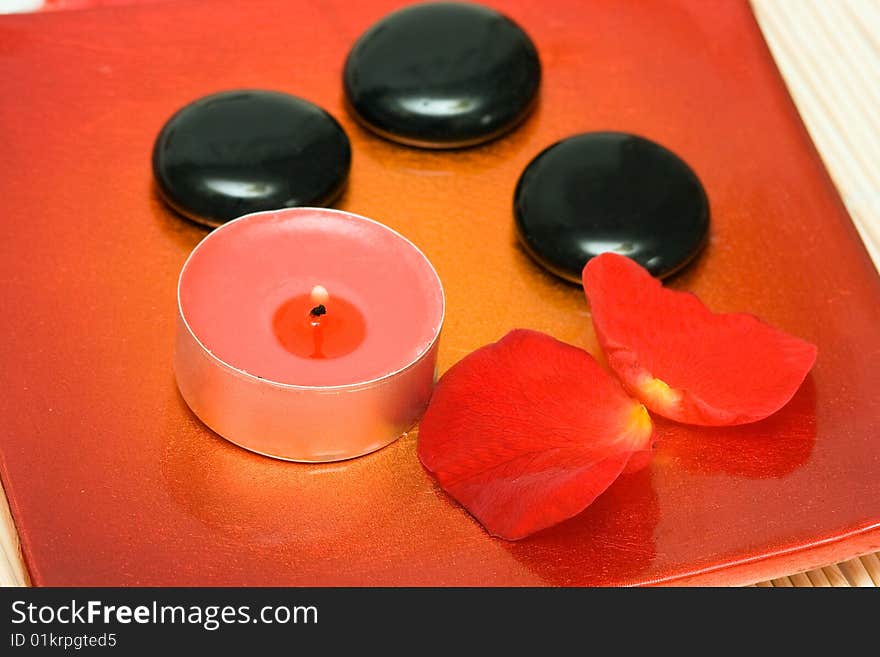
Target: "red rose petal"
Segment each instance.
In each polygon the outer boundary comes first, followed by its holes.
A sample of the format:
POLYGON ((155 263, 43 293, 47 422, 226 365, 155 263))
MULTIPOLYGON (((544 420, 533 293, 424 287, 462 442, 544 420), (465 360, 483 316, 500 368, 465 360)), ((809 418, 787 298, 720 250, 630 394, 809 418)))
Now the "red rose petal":
POLYGON ((434 474, 443 489, 462 504, 493 535, 514 541, 578 514, 611 485, 628 464, 631 454, 650 449, 654 429, 645 408, 627 395, 618 383, 586 352, 541 333, 516 329, 499 341, 474 351, 449 370, 439 382, 419 428, 418 456, 425 467, 434 474))
POLYGON ((584 290, 590 303, 594 327, 609 364, 632 394, 638 397, 652 412, 683 423, 710 426, 737 425, 764 419, 784 406, 799 388, 816 359, 816 346, 772 327, 751 315, 739 313, 714 314, 693 294, 666 289, 637 263, 623 256, 607 253, 590 260, 583 271, 584 290))

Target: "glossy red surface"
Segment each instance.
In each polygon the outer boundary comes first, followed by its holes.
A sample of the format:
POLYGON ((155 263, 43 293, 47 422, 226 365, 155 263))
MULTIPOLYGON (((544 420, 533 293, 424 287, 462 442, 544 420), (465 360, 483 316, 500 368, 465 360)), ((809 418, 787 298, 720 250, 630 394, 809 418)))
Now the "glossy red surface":
POLYGON ((242 0, 223 4, 183 0, 147 6, 0 18, 0 76, 8 102, 0 104, 5 151, 0 166, 5 235, 0 245, 2 475, 32 578, 36 584, 451 584, 484 585, 638 584, 662 582, 742 583, 805 569, 880 547, 880 281, 806 133, 745 2, 494 2, 528 30, 541 54, 545 72, 539 108, 517 131, 474 151, 437 153, 401 148, 366 133, 344 112, 340 76, 345 53, 363 29, 400 4, 392 0, 305 2, 242 0), (148 161, 153 138, 172 111, 200 95, 236 86, 284 89, 319 103, 341 120, 352 138, 354 156, 349 187, 337 206, 379 219, 411 238, 435 264, 446 288, 448 308, 440 356, 441 370, 514 327, 534 328, 599 353, 581 290, 544 273, 516 246, 510 201, 519 172, 545 146, 576 131, 614 129, 644 134, 676 151, 695 169, 707 189, 712 209, 711 241, 698 260, 669 284, 694 291, 715 311, 747 311, 820 346, 818 363, 790 404, 766 421, 744 427, 706 430, 658 422, 658 447, 649 468, 621 478, 582 515, 518 543, 492 539, 433 483, 417 461, 414 434, 364 459, 322 466, 287 464, 250 454, 211 434, 188 410, 176 391, 171 368, 177 273, 203 230, 174 216, 154 195, 148 161))
POLYGON ((40 10, 45 11, 74 10, 124 6, 127 5, 169 2, 174 0, 43 0, 43 4, 40 10))

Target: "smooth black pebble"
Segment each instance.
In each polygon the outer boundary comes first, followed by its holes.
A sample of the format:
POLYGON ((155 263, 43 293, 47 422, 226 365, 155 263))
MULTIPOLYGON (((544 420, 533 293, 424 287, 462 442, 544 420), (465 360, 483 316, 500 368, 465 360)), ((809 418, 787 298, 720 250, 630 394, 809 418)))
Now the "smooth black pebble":
POLYGON ((344 72, 344 88, 347 100, 357 118, 368 128, 389 139, 409 145, 430 148, 455 148, 472 146, 500 136, 524 119, 534 105, 540 84, 541 68, 536 48, 526 33, 512 20, 492 9, 474 4, 448 3, 425 3, 394 12, 374 25, 356 42, 348 56, 344 72))
POLYGON ((677 271, 694 258, 706 241, 709 227, 709 203, 702 184, 691 168, 673 152, 647 139, 631 134, 612 132, 595 132, 576 135, 553 144, 532 160, 519 179, 514 196, 514 212, 518 234, 527 251, 547 269, 559 276, 580 284, 582 269, 591 258, 605 252, 613 252, 632 258, 658 277, 665 277, 677 271))
POLYGON ((176 210, 195 221, 214 226, 251 212, 302 206, 326 206, 333 202, 343 189, 351 165, 351 147, 347 136, 337 121, 323 109, 305 100, 282 93, 260 90, 240 90, 217 93, 198 99, 175 113, 163 127, 155 142, 152 159, 154 175, 161 195, 176 210))

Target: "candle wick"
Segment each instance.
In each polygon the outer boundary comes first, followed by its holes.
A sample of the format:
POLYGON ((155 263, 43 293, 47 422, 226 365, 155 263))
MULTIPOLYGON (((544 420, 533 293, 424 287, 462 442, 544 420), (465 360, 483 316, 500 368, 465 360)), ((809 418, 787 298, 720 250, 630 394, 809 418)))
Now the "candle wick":
POLYGON ((326 314, 326 309, 323 304, 319 304, 310 310, 310 315, 311 319, 310 323, 313 329, 312 333, 314 348, 311 357, 322 359, 326 357, 323 353, 323 343, 324 339, 322 322, 321 317, 326 314))
POLYGON ((316 305, 310 310, 310 323, 313 329, 314 351, 312 355, 313 358, 323 358, 327 357, 323 353, 323 343, 324 337, 321 317, 327 314, 327 310, 325 305, 329 299, 329 294, 325 287, 317 285, 312 288, 310 295, 311 302, 316 305))

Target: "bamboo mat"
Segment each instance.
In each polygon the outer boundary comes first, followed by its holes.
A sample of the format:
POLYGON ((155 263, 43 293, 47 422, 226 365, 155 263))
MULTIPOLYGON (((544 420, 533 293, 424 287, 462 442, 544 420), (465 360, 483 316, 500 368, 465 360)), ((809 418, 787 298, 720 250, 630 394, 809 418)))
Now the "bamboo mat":
MULTIPOLYGON (((875 263, 880 270, 880 134, 872 130, 871 111, 875 114, 880 106, 880 0, 751 0, 756 16, 805 123, 875 263)), ((757 583, 756 587, 880 587, 880 552, 808 572, 757 583)), ((0 486, 0 586, 23 586, 29 582, 21 557, 16 534, 3 491, 0 486)))

